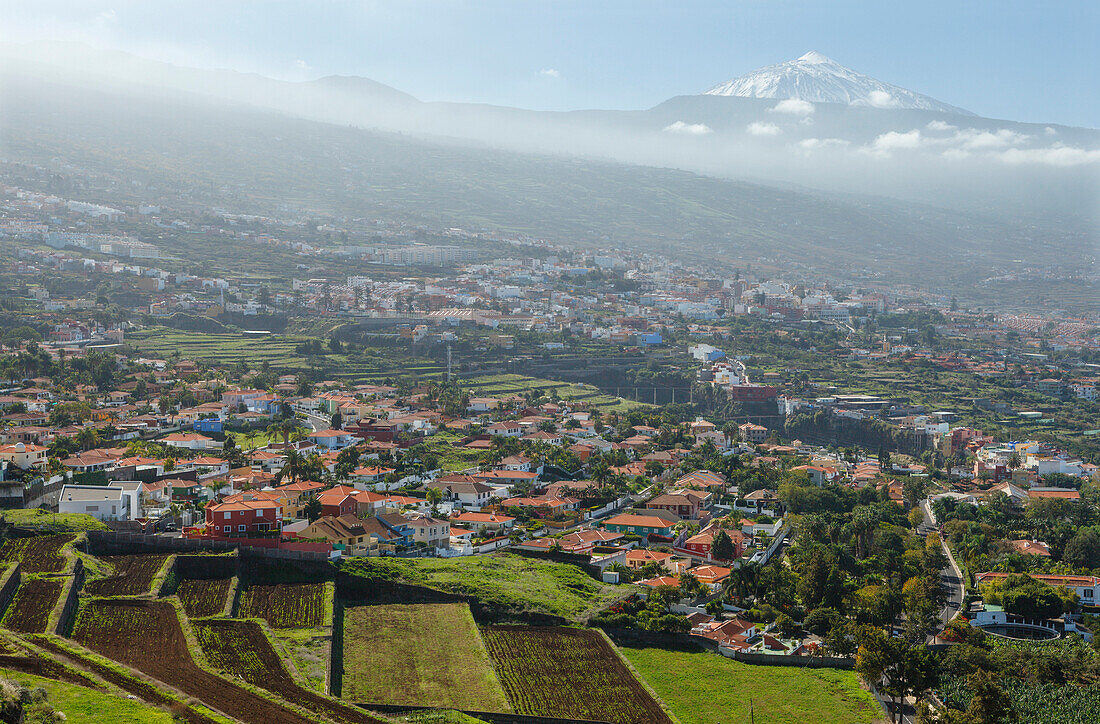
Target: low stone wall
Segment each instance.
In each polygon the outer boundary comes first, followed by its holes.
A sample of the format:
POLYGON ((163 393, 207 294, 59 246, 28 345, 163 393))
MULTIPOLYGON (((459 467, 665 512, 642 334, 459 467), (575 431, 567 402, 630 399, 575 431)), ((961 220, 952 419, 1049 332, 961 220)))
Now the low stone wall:
MULTIPOLYGON (((608 724, 597 720, 568 719, 509 713, 487 712, 468 710, 463 710, 462 713, 493 724, 608 724)), ((354 703, 355 706, 385 714, 400 714, 424 711, 437 711, 431 707, 421 707, 402 705, 395 705, 354 703)))
POLYGON ((19 563, 15 561, 8 569, 0 580, 0 618, 2 618, 13 598, 21 582, 21 568, 19 563))

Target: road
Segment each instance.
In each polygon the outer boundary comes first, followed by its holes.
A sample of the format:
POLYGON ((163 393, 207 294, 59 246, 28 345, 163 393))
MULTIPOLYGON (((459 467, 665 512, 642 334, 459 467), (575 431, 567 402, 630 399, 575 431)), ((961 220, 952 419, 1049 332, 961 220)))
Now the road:
MULTIPOLYGON (((941 545, 948 562, 947 566, 940 572, 941 584, 947 595, 947 599, 940 613, 941 629, 960 611, 965 593, 965 587, 962 574, 955 562, 945 543, 941 537, 941 545)), ((939 531, 931 511, 929 499, 926 498, 919 503, 925 520, 918 528, 918 533, 924 536, 939 531)), ((937 637, 933 636, 929 638, 929 643, 934 643, 937 637)))

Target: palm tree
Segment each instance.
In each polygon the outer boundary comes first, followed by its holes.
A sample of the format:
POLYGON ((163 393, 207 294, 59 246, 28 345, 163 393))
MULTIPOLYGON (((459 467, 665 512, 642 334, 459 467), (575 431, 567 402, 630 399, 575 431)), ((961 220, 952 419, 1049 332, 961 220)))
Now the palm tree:
POLYGON ((276 475, 275 482, 279 484, 285 477, 289 476, 291 482, 296 482, 300 479, 301 473, 305 465, 305 459, 297 450, 291 449, 286 449, 286 462, 276 475))

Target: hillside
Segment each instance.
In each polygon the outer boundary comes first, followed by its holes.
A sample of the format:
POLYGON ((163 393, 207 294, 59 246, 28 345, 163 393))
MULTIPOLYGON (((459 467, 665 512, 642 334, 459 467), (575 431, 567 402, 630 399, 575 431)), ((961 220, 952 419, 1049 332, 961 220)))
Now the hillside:
MULTIPOLYGON (((25 75, 4 75, 4 160, 64 170, 78 190, 90 175, 110 188, 110 196, 96 195, 95 201, 125 205, 148 203, 277 215, 331 215, 340 218, 380 217, 436 226, 498 229, 588 246, 657 248, 689 258, 755 263, 764 257, 795 268, 810 266, 862 278, 947 283, 967 278, 1003 255, 1029 255, 1052 263, 1080 251, 1081 240, 1071 235, 1053 235, 1037 248, 1033 228, 873 197, 835 196, 722 179, 669 169, 489 149, 448 139, 418 140, 402 135, 287 118, 280 114, 196 98, 30 81, 25 75)), ((186 247, 168 250, 186 257, 186 247)))

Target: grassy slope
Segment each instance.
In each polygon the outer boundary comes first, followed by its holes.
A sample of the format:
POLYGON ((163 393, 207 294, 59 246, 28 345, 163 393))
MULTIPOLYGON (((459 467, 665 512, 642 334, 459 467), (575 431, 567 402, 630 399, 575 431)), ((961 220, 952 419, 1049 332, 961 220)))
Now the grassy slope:
POLYGON ((850 724, 856 722, 873 722, 882 712, 869 693, 861 689, 854 673, 830 669, 802 669, 797 667, 765 666, 745 664, 712 653, 671 651, 651 648, 621 648, 623 653, 683 724, 725 724, 750 720, 750 698, 756 721, 772 724, 800 724, 809 720, 817 724, 850 724))
POLYGON ((396 704, 409 704, 489 711, 509 711, 504 692, 494 672, 468 607, 464 604, 415 604, 359 607, 349 608, 345 613, 343 697, 351 701, 396 704))
POLYGON ((574 566, 507 554, 484 556, 471 556, 452 559, 353 559, 339 564, 345 572, 370 578, 398 581, 476 597, 488 603, 513 609, 543 612, 578 621, 582 620, 632 591, 629 587, 608 585, 598 582, 574 566))
POLYGON ((47 526, 59 530, 108 530, 107 526, 103 523, 88 515, 80 514, 62 514, 48 513, 39 509, 11 509, 2 511, 2 516, 9 524, 25 526, 47 526))
POLYGON ((173 717, 166 712, 133 700, 75 685, 22 673, 0 669, 0 675, 4 678, 29 688, 41 687, 48 692, 48 700, 53 707, 66 715, 66 721, 72 724, 171 724, 173 717))

